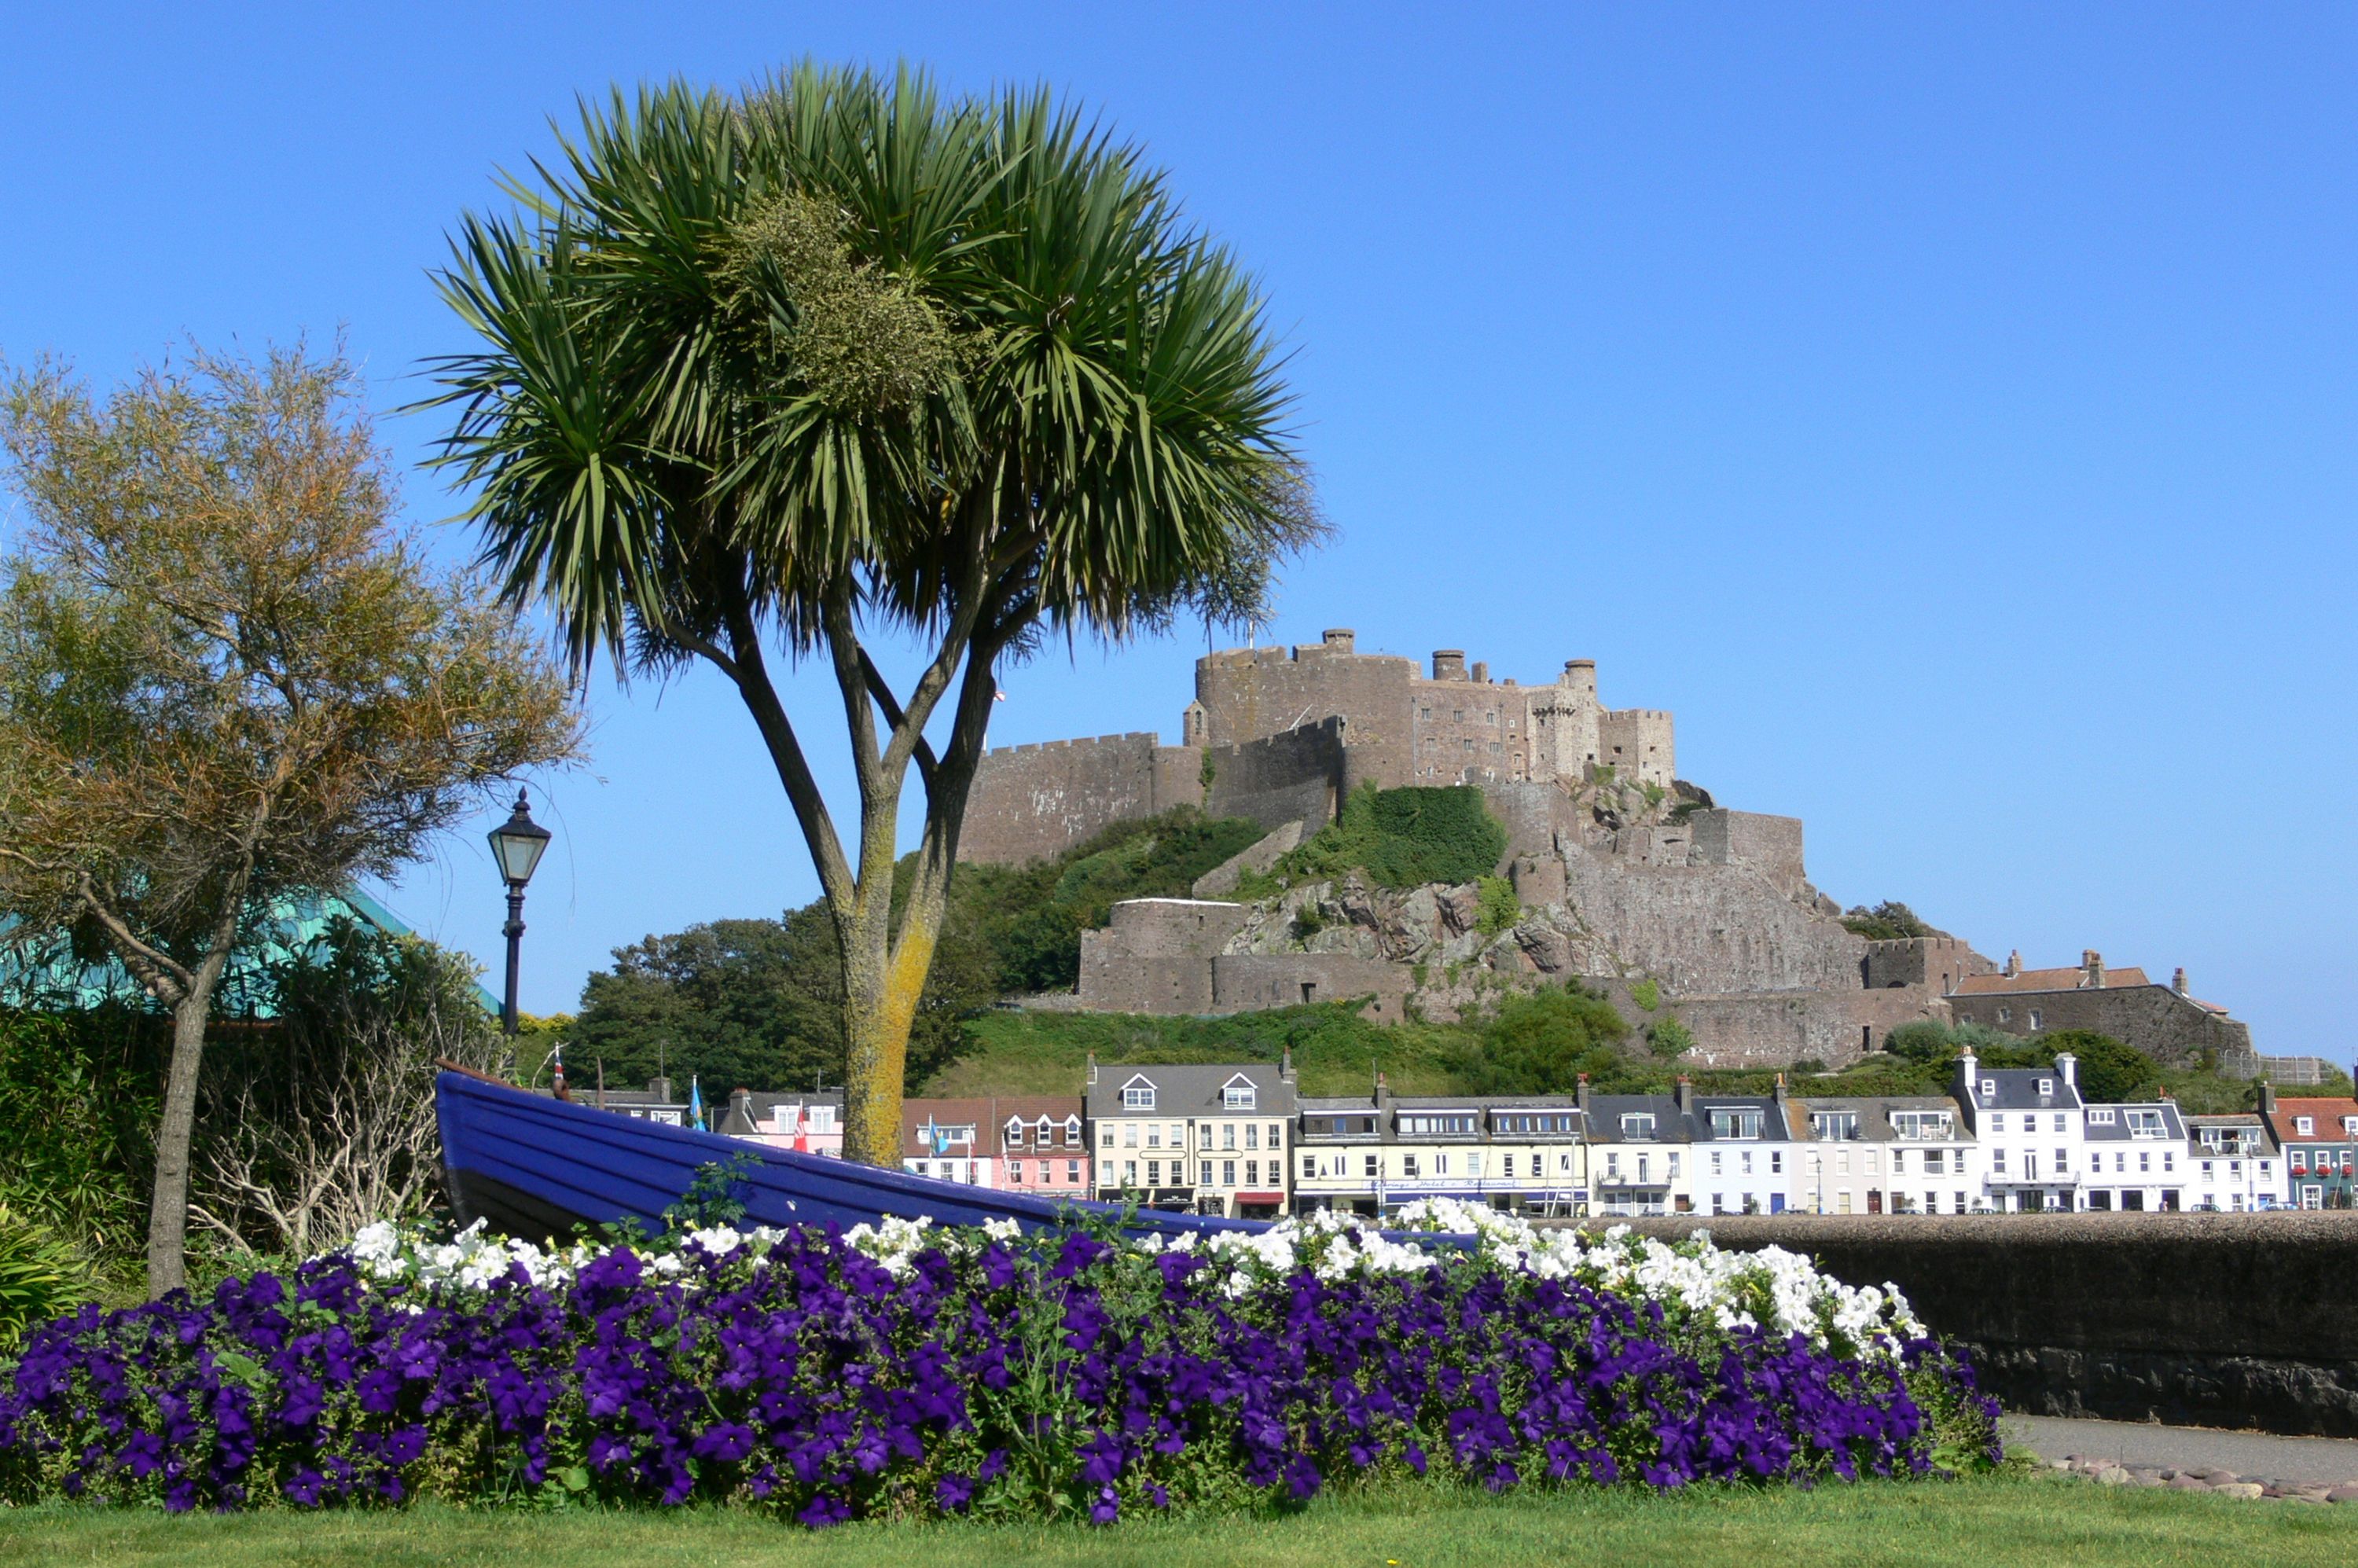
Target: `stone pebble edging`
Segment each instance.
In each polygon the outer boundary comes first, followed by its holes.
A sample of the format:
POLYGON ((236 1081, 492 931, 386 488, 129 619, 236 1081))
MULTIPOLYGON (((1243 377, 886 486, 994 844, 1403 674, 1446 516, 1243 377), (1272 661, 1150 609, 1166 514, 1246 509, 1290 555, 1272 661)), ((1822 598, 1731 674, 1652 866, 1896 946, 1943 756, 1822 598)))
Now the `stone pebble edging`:
POLYGON ((2085 1477, 2100 1485, 2201 1492, 2248 1500, 2274 1500, 2313 1504, 2358 1505, 2358 1480, 2342 1484, 2297 1483, 2255 1476, 2244 1476, 2220 1467, 2177 1468, 2148 1464, 2126 1464, 2115 1460, 2068 1455, 2051 1463, 2052 1469, 2085 1477))

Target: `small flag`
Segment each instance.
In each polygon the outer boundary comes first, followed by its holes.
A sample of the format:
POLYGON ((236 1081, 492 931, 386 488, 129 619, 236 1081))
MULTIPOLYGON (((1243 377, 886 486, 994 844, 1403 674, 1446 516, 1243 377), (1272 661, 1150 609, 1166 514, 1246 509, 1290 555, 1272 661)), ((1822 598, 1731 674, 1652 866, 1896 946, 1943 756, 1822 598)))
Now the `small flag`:
POLYGON ((994 688, 994 701, 1002 702, 1008 700, 1007 695, 1002 688, 994 688))
POLYGON ((704 1116, 699 1089, 696 1076, 692 1074, 691 1082, 691 1095, 689 1104, 689 1113, 692 1122, 699 1129, 704 1128, 704 1116))

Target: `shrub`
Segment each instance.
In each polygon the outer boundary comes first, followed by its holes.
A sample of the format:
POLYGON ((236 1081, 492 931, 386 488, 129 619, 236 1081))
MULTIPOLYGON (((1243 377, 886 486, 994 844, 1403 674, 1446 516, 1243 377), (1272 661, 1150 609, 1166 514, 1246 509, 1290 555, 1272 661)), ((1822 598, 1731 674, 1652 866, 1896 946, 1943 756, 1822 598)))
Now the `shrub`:
POLYGON ((1920 920, 1906 903, 1887 900, 1871 909, 1856 905, 1840 918, 1840 924, 1855 935, 1871 940, 1887 940, 1941 935, 1940 932, 1920 920))
POLYGON ((1615 1045, 1628 1034, 1628 1025, 1609 1002, 1572 984, 1506 998, 1482 1027, 1478 1053, 1461 1063, 1457 1076, 1466 1094, 1539 1094, 1573 1092, 1581 1073, 1606 1081, 1624 1072, 1624 1064, 1615 1045))
POLYGON ((1705 1243, 1547 1233, 1487 1211, 1433 1204, 1406 1222, 1479 1232, 1467 1246, 1404 1247, 1334 1216, 1172 1249, 1080 1231, 946 1230, 900 1221, 848 1232, 700 1230, 660 1243, 547 1253, 470 1234, 439 1248, 374 1227, 347 1252, 107 1315, 91 1309, 35 1333, 0 1401, 0 1493, 17 1502, 59 1497, 180 1509, 397 1501, 431 1494, 465 1501, 745 1502, 818 1525, 880 1514, 1116 1519, 1127 1510, 1294 1503, 1336 1482, 1411 1475, 1490 1486, 1844 1480, 1996 1462, 1995 1408, 1894 1294, 1839 1287, 1792 1253, 1721 1253, 1705 1243))
POLYGON ((0 1204, 0 1354, 13 1350, 27 1329, 64 1315, 91 1296, 92 1281, 78 1250, 46 1226, 5 1204, 0 1204))
POLYGON ((1337 876, 1349 870, 1362 871, 1378 885, 1405 889, 1427 883, 1465 884, 1491 872, 1507 849, 1506 829, 1487 813, 1480 790, 1466 786, 1378 789, 1370 784, 1351 794, 1336 819, 1281 860, 1276 870, 1294 881, 1337 876))
POLYGON ((1651 978, 1641 979, 1631 989, 1631 1000, 1640 1010, 1650 1013, 1655 1011, 1660 1006, 1660 995, 1659 983, 1651 978))
POLYGON ((1673 1059, 1682 1055, 1694 1047, 1694 1037, 1685 1025, 1674 1017, 1660 1020, 1649 1032, 1649 1044, 1655 1055, 1667 1059, 1673 1059))
POLYGON ((1514 928, 1520 922, 1522 911, 1520 903, 1511 883, 1507 878, 1486 874, 1478 879, 1476 927, 1482 935, 1494 936, 1514 928))

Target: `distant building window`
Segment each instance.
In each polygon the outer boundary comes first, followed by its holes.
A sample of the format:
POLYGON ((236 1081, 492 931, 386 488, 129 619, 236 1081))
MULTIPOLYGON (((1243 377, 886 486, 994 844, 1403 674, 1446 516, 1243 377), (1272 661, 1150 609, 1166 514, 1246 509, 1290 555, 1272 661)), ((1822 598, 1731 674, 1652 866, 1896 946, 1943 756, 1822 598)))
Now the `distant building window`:
POLYGON ((2294 1119, 2294 1126, 2297 1135, 2307 1137, 2314 1134, 2314 1122, 2312 1118, 2306 1116, 2300 1116, 2294 1119))
POLYGON ((2047 1078, 2042 1078, 2038 1081, 2038 1092, 2041 1098, 2051 1098, 2054 1092, 2054 1080, 2047 1078))
POLYGON ((2001 1023, 2009 1022, 2012 1017, 2011 1008, 2001 1006, 1996 1011, 1997 1021, 2001 1023))
MULTIPOLYGON (((1996 1085, 1995 1080, 1984 1079, 1981 1083, 1981 1093, 1984 1098, 1995 1098, 1996 1091, 1996 1085)), ((1994 1119, 1994 1129, 1996 1124, 1994 1119)))
POLYGON ((1650 1113, 1623 1115, 1620 1119, 1622 1136, 1627 1139, 1639 1140, 1651 1140, 1655 1135, 1655 1117, 1650 1113))
POLYGON ((1256 1101, 1256 1087, 1251 1082, 1239 1079, 1229 1082, 1223 1089, 1223 1108, 1230 1109, 1254 1109, 1256 1101))
POLYGON ((2091 1108, 2088 1113, 2091 1125, 2113 1125, 2115 1120, 2115 1112, 2110 1108, 2091 1108))
POLYGON ((2028 1012, 2028 1019, 2029 1028, 2035 1032, 2040 1030, 2043 1026, 2043 1020, 2041 1011, 2038 1009, 2031 1009, 2028 1012))
POLYGON ((1155 1088, 1150 1082, 1135 1081, 1122 1089, 1122 1104, 1125 1108, 1139 1108, 1151 1109, 1155 1108, 1155 1088))

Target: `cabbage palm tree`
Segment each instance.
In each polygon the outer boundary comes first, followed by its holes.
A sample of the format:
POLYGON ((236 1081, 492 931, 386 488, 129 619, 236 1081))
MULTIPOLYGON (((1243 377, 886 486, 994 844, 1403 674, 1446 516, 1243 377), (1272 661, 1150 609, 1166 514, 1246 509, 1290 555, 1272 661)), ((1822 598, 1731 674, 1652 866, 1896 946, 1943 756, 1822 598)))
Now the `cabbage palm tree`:
POLYGON ((559 157, 510 184, 515 213, 463 220, 439 287, 482 342, 437 363, 438 403, 457 410, 438 460, 474 492, 471 512, 510 598, 552 612, 579 669, 600 655, 657 673, 701 659, 733 682, 768 749, 815 864, 840 953, 849 1063, 847 1154, 896 1164, 905 1041, 929 968, 1001 665, 1056 636, 1121 640, 1187 611, 1233 622, 1256 612, 1275 559, 1321 533, 1282 426, 1289 404, 1257 289, 1227 252, 1191 230, 1141 156, 1035 90, 950 103, 924 77, 804 67, 735 95, 670 84, 590 107, 559 157), (838 686, 858 784, 856 845, 838 830, 772 672, 773 659, 821 661, 838 686), (912 767, 925 792, 923 835, 895 899, 896 817, 912 767), (915 679, 896 691, 871 651, 878 637, 919 641, 927 657, 915 679))

